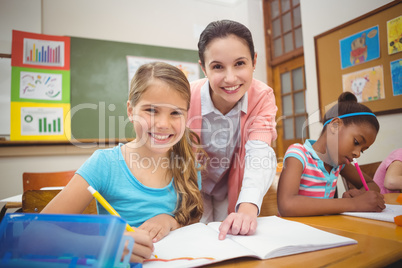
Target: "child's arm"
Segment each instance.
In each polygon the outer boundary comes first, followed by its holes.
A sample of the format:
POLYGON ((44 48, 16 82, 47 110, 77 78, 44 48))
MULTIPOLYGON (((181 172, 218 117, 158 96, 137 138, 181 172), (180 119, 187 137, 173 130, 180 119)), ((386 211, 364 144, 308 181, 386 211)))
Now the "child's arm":
POLYGON ((180 227, 179 223, 171 216, 167 214, 160 214, 144 222, 139 228, 148 231, 154 243, 160 240, 168 234, 169 232, 174 230, 180 227))
POLYGON ((384 181, 384 187, 390 190, 397 190, 401 191, 402 189, 402 161, 398 161, 396 160, 389 165, 387 170, 386 173, 384 181))
MULTIPOLYGON (((359 194, 363 193, 366 191, 364 187, 360 177, 355 167, 351 164, 345 166, 340 173, 346 180, 353 184, 356 188, 355 190, 346 191, 343 197, 352 197, 359 194)), ((372 178, 363 172, 362 173, 369 189, 375 191, 379 193, 380 189, 377 184, 373 181, 373 178, 372 178)))
POLYGON ((68 214, 81 214, 90 203, 92 201, 93 197, 87 189, 89 185, 86 180, 76 173, 65 188, 49 202, 47 206, 43 209, 41 213, 46 213, 51 214, 55 213, 68 214))
POLYGON ((379 193, 372 191, 367 192, 355 198, 327 199, 322 199, 303 196, 298 194, 303 167, 302 163, 297 159, 293 157, 288 157, 285 161, 283 169, 279 180, 278 189, 278 209, 281 216, 309 216, 331 214, 336 214, 348 211, 382 211, 385 207, 383 198, 379 193))

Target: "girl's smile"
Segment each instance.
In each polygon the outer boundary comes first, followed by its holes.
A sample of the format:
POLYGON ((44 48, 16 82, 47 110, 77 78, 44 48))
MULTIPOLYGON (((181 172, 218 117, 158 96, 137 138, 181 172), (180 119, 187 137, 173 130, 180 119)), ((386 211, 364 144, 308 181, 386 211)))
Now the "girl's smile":
POLYGON ((139 146, 137 147, 144 155, 155 154, 166 154, 172 147, 176 143, 181 139, 185 130, 186 124, 188 103, 177 91, 169 86, 165 83, 158 80, 153 80, 141 97, 137 104, 133 107, 128 102, 128 113, 133 122, 136 135, 135 143, 139 146))
POLYGON ((151 142, 155 143, 156 144, 164 144, 169 143, 171 139, 174 135, 175 134, 158 134, 150 132, 149 131, 149 135, 152 140, 151 142))

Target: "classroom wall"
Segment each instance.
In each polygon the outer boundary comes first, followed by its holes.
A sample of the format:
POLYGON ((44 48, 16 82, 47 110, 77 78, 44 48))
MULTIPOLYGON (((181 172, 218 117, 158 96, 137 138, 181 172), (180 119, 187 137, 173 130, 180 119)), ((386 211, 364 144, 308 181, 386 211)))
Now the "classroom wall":
MULTIPOLYGON (((376 0, 339 0, 335 1, 331 0, 301 0, 301 12, 303 31, 304 52, 307 88, 306 96, 306 105, 310 123, 309 129, 310 133, 310 138, 317 139, 322 129, 322 125, 319 121, 319 107, 318 90, 314 41, 314 37, 351 20, 367 13, 392 1, 390 0, 384 0, 380 1, 376 0)), ((363 164, 381 161, 393 150, 397 148, 402 148, 402 140, 401 136, 402 126, 402 113, 396 114, 377 116, 380 123, 380 129, 376 141, 359 159, 359 163, 363 164)))
MULTIPOLYGON (((238 21, 248 26, 252 33, 258 55, 257 65, 254 76, 262 81, 267 82, 263 25, 262 0, 119 0, 68 0, 0 0, 0 53, 11 53, 11 29, 54 35, 62 35, 125 42, 197 50, 197 44, 199 35, 209 22, 220 19, 230 19, 238 21)), ((49 152, 41 156, 24 156, 19 154, 11 157, 1 156, 5 149, 0 147, 0 199, 22 193, 22 172, 27 171, 34 172, 57 171, 73 169, 77 169, 89 156, 88 150, 83 152, 76 150, 68 155, 62 155, 64 148, 57 149, 53 155, 49 152)), ((0 64, 0 135, 9 135, 10 69, 10 59, 1 59, 0 64)))
MULTIPOLYGON (((0 0, 0 53, 11 53, 12 29, 54 35, 62 35, 106 40, 160 46, 196 50, 199 35, 209 22, 221 19, 229 19, 236 20, 246 25, 252 32, 258 57, 256 70, 254 76, 258 79, 266 82, 266 62, 262 7, 262 0, 149 0, 145 1, 139 0, 83 0, 0 0)), ((9 111, 10 77, 10 59, 0 59, 0 136, 8 136, 10 131, 9 111)))
MULTIPOLYGON (((11 53, 11 29, 48 34, 63 35, 173 47, 188 49, 196 49, 198 36, 207 23, 213 20, 226 18, 240 21, 249 27, 253 33, 256 49, 258 53, 258 66, 254 76, 266 82, 265 56, 263 26, 262 0, 146 0, 117 0, 113 1, 101 0, 71 1, 55 0, 0 0, 0 53, 11 53)), ((368 12, 391 1, 365 0, 301 0, 301 7, 306 70, 307 92, 307 110, 309 114, 311 138, 317 138, 323 126, 318 121, 318 99, 314 47, 314 36, 333 28, 368 12)), ((1 156, 5 149, 0 146, 0 199, 22 193, 22 172, 27 171, 35 172, 44 171, 58 171, 78 168, 90 155, 89 151, 82 152, 78 150, 65 156, 62 148, 53 153, 40 156, 25 156, 20 154, 10 157, 1 156)), ((381 129, 376 142, 361 158, 361 164, 382 160, 394 148, 402 147, 401 130, 401 114, 379 116, 381 129)), ((6 129, 10 124, 4 118, 9 106, 9 65, 6 61, 0 59, 0 110, 6 107, 0 114, 0 129, 6 129)), ((41 151, 40 147, 34 150, 41 151)))

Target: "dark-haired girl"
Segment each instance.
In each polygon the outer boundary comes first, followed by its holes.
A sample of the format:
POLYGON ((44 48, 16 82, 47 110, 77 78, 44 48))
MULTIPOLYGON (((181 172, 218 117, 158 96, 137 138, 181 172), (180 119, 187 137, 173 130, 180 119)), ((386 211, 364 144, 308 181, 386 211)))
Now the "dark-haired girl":
POLYGON ((284 167, 279 180, 278 189, 278 208, 281 216, 307 216, 342 213, 348 211, 363 211, 380 212, 385 208, 384 199, 379 188, 371 178, 365 175, 365 179, 370 190, 366 191, 355 167, 351 164, 353 158, 357 158, 374 143, 379 129, 379 124, 376 117, 369 108, 357 102, 356 96, 349 92, 345 92, 340 95, 337 103, 325 114, 323 121, 324 125, 320 136, 317 141, 307 139, 304 144, 294 144, 289 147, 284 158, 284 167), (339 174, 357 188, 344 193, 342 198, 333 199, 339 174))

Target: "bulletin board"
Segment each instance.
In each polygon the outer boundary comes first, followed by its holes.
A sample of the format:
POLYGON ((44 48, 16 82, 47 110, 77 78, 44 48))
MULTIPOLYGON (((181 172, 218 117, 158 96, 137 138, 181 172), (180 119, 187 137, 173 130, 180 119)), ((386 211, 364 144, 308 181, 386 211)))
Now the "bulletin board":
POLYGON ((81 141, 114 140, 125 141, 134 137, 133 125, 129 123, 127 116, 127 104, 129 87, 127 56, 141 57, 145 59, 159 59, 167 62, 172 61, 193 63, 198 65, 198 51, 174 48, 128 43, 75 37, 71 37, 71 139, 81 141))
POLYGON ((367 106, 377 115, 382 114, 398 113, 402 112, 402 95, 400 91, 402 80, 402 35, 401 24, 395 29, 391 27, 402 20, 401 14, 402 6, 402 1, 395 1, 315 37, 315 47, 318 87, 319 101, 321 116, 335 102, 343 91, 352 91, 358 97, 358 101, 367 106), (397 34, 390 34, 388 30, 396 30, 397 34), (394 46, 390 47, 390 41, 394 41, 394 46))

